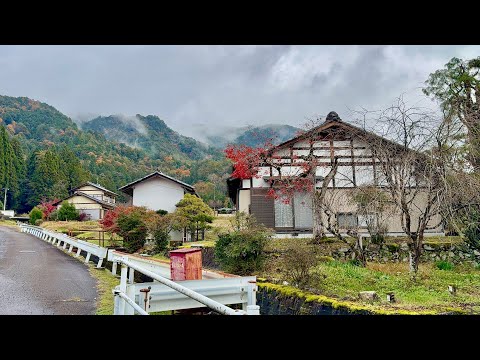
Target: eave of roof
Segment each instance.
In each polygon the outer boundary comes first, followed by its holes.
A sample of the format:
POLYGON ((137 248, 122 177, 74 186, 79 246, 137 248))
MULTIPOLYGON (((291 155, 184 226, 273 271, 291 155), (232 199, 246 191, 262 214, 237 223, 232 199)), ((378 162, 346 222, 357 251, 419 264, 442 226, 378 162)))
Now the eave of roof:
POLYGON ((95 187, 98 189, 114 195, 117 196, 119 196, 120 195, 116 193, 105 188, 98 184, 93 183, 89 181, 71 190, 73 190, 74 191, 80 188, 88 185, 91 186, 95 187))
POLYGON ((54 203, 52 204, 55 205, 56 205, 75 196, 82 196, 91 200, 92 200, 105 207, 112 209, 115 207, 115 204, 108 203, 98 199, 94 197, 83 192, 76 191, 71 195, 65 198, 54 203))
POLYGON ((157 171, 154 172, 142 178, 136 180, 128 184, 123 186, 118 189, 119 190, 127 194, 130 194, 126 191, 129 189, 134 185, 136 184, 144 181, 155 176, 159 176, 175 182, 179 184, 187 190, 188 190, 195 194, 196 192, 194 187, 193 186, 167 175, 161 172, 157 171))
POLYGON ((403 148, 403 146, 397 143, 374 133, 345 122, 343 121, 328 121, 308 131, 271 148, 269 152, 273 152, 275 150, 280 149, 309 137, 313 133, 319 133, 328 129, 334 126, 339 126, 345 129, 349 130, 353 130, 358 133, 362 133, 368 136, 376 138, 386 142, 394 146, 403 148))

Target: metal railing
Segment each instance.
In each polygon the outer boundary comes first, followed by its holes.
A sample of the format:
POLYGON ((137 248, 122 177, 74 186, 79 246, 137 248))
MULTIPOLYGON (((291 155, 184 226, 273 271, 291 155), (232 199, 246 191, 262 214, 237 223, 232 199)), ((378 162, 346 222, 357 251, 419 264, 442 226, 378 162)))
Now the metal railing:
POLYGON ((36 226, 20 223, 16 223, 20 228, 21 232, 29 233, 59 248, 61 247, 65 250, 69 245, 68 252, 71 253, 75 247, 76 251, 76 257, 80 256, 82 250, 86 252, 85 263, 89 263, 91 255, 94 255, 98 257, 97 268, 101 268, 103 261, 107 256, 107 249, 91 243, 73 238, 65 234, 55 232, 36 226))
POLYGON ((117 263, 121 265, 120 285, 113 289, 114 299, 114 315, 130 315, 136 314, 146 315, 150 312, 196 308, 205 306, 221 314, 230 315, 259 315, 259 308, 256 304, 256 277, 241 277, 233 275, 205 270, 202 271, 202 276, 209 280, 190 280, 178 282, 170 280, 170 267, 168 263, 163 263, 138 256, 107 249, 69 236, 39 227, 18 222, 17 224, 23 232, 31 234, 59 248, 63 245, 64 251, 69 244, 68 252, 72 252, 75 247, 79 257, 82 250, 86 252, 85 263, 88 263, 92 254, 98 257, 97 269, 101 267, 104 259, 112 262, 112 274, 116 275, 117 269, 117 263), (134 274, 135 270, 153 279, 154 283, 134 283, 134 274), (235 310, 227 306, 233 304, 242 304, 242 310, 235 310), (144 309, 140 306, 143 301, 144 309))
POLYGON ((259 306, 255 305, 257 288, 256 283, 256 277, 236 277, 206 280, 196 280, 175 282, 160 274, 166 270, 163 268, 150 270, 129 259, 129 257, 109 250, 109 258, 121 264, 121 275, 120 284, 113 291, 115 298, 114 314, 125 315, 132 315, 136 312, 131 303, 125 300, 125 296, 137 304, 141 301, 141 290, 151 288, 147 292, 152 291, 145 302, 145 307, 144 311, 149 312, 195 308, 205 306, 221 314, 228 315, 259 315, 259 306), (145 283, 133 284, 135 270, 161 283, 145 283), (242 310, 234 310, 224 304, 242 304, 242 310), (133 308, 125 308, 127 303, 133 308), (149 303, 154 300, 154 306, 149 303), (169 288, 175 290, 169 292, 169 288), (152 296, 158 297, 153 300, 152 296), (211 298, 215 295, 216 299, 211 298))

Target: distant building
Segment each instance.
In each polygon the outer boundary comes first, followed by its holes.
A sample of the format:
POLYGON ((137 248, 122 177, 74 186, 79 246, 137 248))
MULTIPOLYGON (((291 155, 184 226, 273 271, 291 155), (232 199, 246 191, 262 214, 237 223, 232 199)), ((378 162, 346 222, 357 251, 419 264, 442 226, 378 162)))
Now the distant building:
POLYGON ((77 210, 81 213, 85 213, 90 220, 98 220, 102 219, 107 211, 114 208, 116 205, 116 198, 117 194, 97 184, 91 182, 87 182, 71 190, 71 195, 64 199, 58 201, 53 205, 60 205, 65 200, 74 205, 77 210))
MULTIPOLYGON (((187 193, 196 195, 195 188, 188 184, 160 172, 156 171, 140 179, 134 181, 118 189, 130 197, 128 205, 139 206, 144 206, 151 210, 165 210, 171 213, 175 211, 176 205, 184 196, 187 193)), ((178 241, 187 241, 187 235, 184 230, 184 233, 178 232, 172 232, 171 239, 178 241)))

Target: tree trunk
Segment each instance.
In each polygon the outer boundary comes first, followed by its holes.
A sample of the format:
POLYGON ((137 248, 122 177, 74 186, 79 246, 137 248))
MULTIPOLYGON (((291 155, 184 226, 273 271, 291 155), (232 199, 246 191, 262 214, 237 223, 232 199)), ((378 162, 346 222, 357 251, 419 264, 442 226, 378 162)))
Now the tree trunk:
POLYGON ((322 209, 321 209, 316 206, 314 206, 313 213, 313 238, 317 240, 325 236, 325 231, 323 225, 323 214, 322 209))
POLYGON ((362 238, 361 236, 357 236, 356 238, 355 251, 355 257, 360 263, 362 267, 366 267, 367 263, 366 261, 365 252, 363 246, 362 238))
POLYGON ((416 242, 409 244, 409 270, 411 275, 414 280, 416 280, 416 277, 418 270, 420 260, 421 252, 421 248, 417 242, 416 242))

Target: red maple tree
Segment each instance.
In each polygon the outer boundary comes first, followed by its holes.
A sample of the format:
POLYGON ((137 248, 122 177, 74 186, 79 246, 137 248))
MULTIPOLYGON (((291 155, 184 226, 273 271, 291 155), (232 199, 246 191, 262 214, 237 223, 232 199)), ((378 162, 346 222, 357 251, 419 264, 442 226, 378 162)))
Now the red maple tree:
POLYGON ((57 209, 58 208, 54 205, 52 205, 60 200, 56 198, 50 201, 46 201, 44 198, 38 207, 39 208, 40 208, 43 214, 43 219, 47 219, 47 221, 50 217, 51 213, 57 209))
POLYGON ((293 196, 296 192, 313 192, 314 186, 314 181, 313 177, 317 166, 317 159, 313 156, 298 156, 293 154, 289 157, 293 163, 296 163, 298 170, 294 173, 286 173, 282 168, 282 157, 274 152, 274 147, 271 140, 267 140, 265 144, 259 147, 252 147, 244 145, 228 145, 224 151, 227 158, 231 160, 233 164, 233 171, 231 177, 240 179, 261 178, 259 171, 261 166, 270 166, 277 171, 278 176, 272 176, 267 180, 270 188, 266 196, 281 200, 286 204, 290 203, 293 196))

